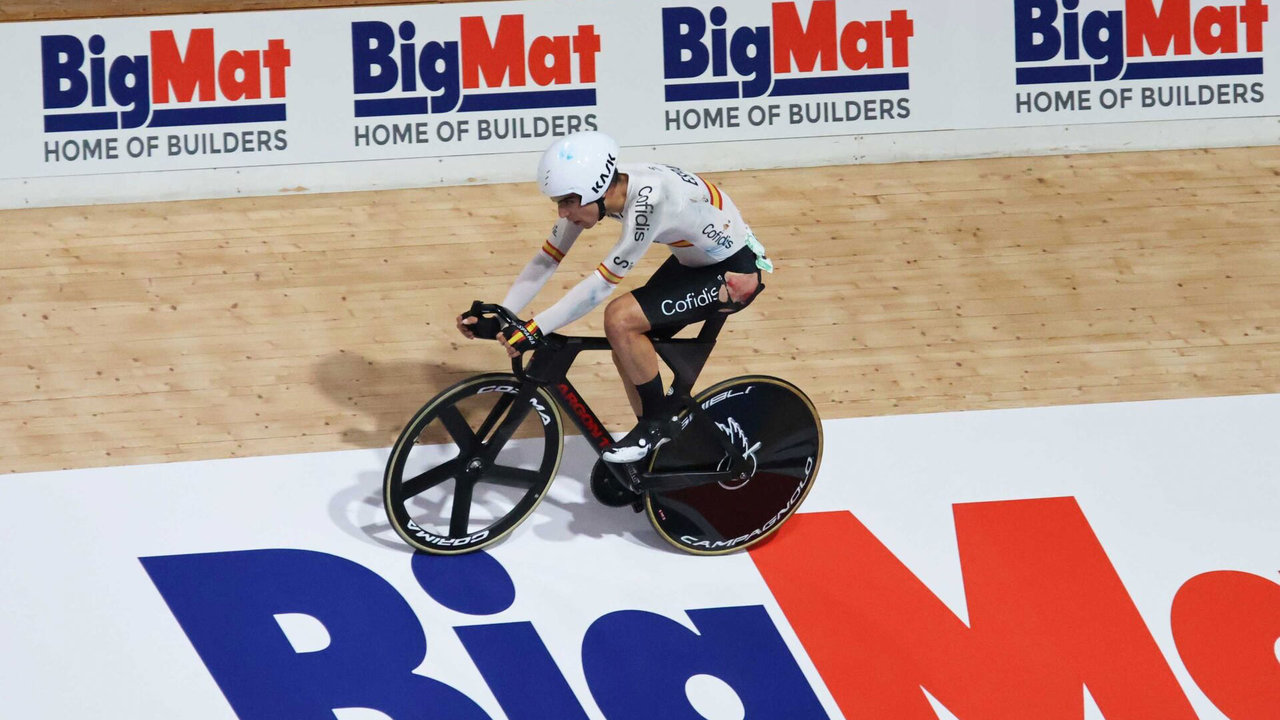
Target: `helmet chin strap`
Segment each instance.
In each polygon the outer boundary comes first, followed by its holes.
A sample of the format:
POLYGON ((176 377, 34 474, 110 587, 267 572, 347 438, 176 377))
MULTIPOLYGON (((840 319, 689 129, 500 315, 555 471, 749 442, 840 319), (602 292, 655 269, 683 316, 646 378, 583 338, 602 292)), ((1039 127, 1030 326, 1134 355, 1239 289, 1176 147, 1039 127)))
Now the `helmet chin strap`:
POLYGON ((606 216, 605 197, 610 189, 612 189, 614 185, 618 180, 618 171, 615 169, 611 176, 604 192, 595 202, 597 206, 599 213, 598 221, 602 221, 606 216))

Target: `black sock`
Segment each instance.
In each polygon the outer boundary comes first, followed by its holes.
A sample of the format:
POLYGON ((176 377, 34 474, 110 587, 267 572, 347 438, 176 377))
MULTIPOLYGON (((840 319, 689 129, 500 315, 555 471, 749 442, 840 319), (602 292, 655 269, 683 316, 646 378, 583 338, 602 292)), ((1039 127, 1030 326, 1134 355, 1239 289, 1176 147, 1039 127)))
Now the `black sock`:
POLYGON ((659 419, 664 403, 664 390, 659 373, 650 380, 636 386, 641 405, 641 419, 659 419))

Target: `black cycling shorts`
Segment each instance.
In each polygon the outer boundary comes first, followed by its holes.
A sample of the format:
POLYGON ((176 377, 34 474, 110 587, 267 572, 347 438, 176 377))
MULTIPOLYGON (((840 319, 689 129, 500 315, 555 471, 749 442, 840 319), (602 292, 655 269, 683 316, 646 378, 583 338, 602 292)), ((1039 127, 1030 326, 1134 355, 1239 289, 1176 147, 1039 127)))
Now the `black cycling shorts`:
POLYGON ((745 308, 755 296, 740 304, 719 300, 719 291, 725 285, 724 274, 730 272, 759 275, 754 252, 749 247, 744 247, 732 256, 712 265, 700 267, 690 267, 680 264, 674 255, 668 258, 643 286, 632 292, 653 329, 680 328, 722 313, 733 313, 745 308))

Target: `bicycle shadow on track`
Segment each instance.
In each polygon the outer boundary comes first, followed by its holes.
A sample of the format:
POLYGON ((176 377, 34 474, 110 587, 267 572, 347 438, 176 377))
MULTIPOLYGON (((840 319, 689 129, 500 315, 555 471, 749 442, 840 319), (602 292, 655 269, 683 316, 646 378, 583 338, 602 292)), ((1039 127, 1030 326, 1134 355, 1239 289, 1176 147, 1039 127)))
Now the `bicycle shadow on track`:
POLYGON ((342 408, 344 417, 351 421, 351 426, 340 429, 339 434, 343 444, 363 448, 389 447, 394 442, 403 426, 415 412, 442 389, 460 380, 478 373, 501 368, 483 368, 439 362, 414 361, 376 362, 356 352, 339 350, 321 359, 313 369, 315 384, 323 394, 342 408))
POLYGON ((373 470, 358 473, 354 484, 333 495, 329 503, 329 516, 335 526, 354 539, 410 554, 414 552, 395 532, 386 517, 382 501, 382 472, 373 470))
MULTIPOLYGON (((589 473, 597 458, 583 438, 571 436, 565 439, 565 452, 557 476, 540 505, 529 518, 500 543, 519 542, 522 536, 529 533, 545 541, 564 542, 579 538, 599 539, 614 536, 656 550, 678 552, 656 534, 645 514, 632 512, 630 508, 613 508, 602 505, 591 496, 588 486, 589 473)), ((371 469, 358 473, 352 485, 335 494, 329 501, 329 516, 334 525, 354 539, 410 554, 414 551, 396 533, 386 518, 382 498, 383 471, 371 469)), ((384 464, 388 454, 383 450, 378 456, 384 464)))
POLYGON ((480 371, 476 367, 414 360, 376 362, 359 353, 341 349, 322 358, 313 368, 314 385, 339 407, 347 426, 337 431, 342 443, 357 448, 380 449, 377 469, 360 472, 351 485, 333 496, 329 503, 329 516, 336 527, 355 539, 408 553, 414 552, 395 532, 386 518, 382 500, 382 471, 389 449, 410 417, 441 389, 480 371))
POLYGON ((534 533, 541 538, 554 541, 566 541, 576 537, 604 538, 610 536, 619 536, 641 545, 662 550, 672 550, 671 546, 659 537, 644 514, 634 512, 629 508, 614 508, 603 505, 592 497, 589 488, 589 475, 598 457, 581 436, 565 437, 565 451, 557 476, 542 504, 526 524, 532 524, 534 533))

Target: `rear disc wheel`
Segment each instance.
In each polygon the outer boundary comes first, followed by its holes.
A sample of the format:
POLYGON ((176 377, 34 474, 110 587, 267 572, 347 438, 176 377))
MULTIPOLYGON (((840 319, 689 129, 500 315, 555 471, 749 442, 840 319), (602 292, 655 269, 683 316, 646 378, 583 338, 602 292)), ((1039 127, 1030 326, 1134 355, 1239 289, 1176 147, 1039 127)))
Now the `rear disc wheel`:
POLYGON ((822 456, 822 427, 816 410, 806 395, 787 380, 755 374, 723 381, 698 394, 694 401, 707 416, 707 422, 683 413, 678 419, 683 431, 655 452, 649 471, 666 473, 724 471, 737 459, 744 469, 740 474, 692 487, 646 493, 646 510, 655 529, 669 542, 684 551, 696 554, 722 554, 747 548, 771 536, 798 508, 812 487, 822 456), (739 457, 731 459, 714 432, 728 439, 739 457))

